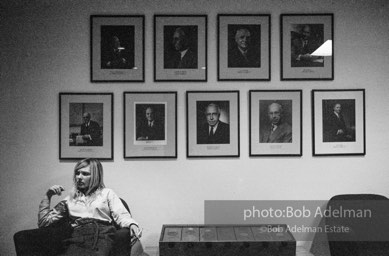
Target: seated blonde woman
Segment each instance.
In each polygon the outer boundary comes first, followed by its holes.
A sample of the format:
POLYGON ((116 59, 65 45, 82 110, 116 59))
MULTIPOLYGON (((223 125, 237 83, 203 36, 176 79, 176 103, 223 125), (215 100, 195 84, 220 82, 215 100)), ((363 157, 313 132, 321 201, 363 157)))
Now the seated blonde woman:
MULTIPOLYGON (((112 189, 106 188, 103 181, 103 169, 101 163, 95 159, 85 159, 78 162, 75 167, 73 176, 74 188, 70 193, 52 209, 50 209, 50 201, 52 196, 56 195, 60 196, 64 190, 64 187, 60 185, 55 185, 49 188, 39 206, 38 223, 39 227, 48 227, 65 219, 69 220, 72 229, 72 233, 70 238, 63 240, 66 248, 62 255, 88 255, 109 256, 113 248, 113 238, 117 230, 115 225, 121 228, 127 228, 132 236, 139 238, 142 232, 138 224, 132 217, 123 204, 121 200, 112 189)), ((120 248, 114 248, 116 255, 120 254, 120 248)))

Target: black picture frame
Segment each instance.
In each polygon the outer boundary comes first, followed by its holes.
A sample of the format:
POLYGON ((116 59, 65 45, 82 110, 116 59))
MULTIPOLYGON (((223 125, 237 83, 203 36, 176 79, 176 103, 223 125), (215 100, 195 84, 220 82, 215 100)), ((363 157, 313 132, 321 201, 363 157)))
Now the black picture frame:
POLYGON ((145 15, 90 15, 90 50, 91 82, 145 82, 145 15))
POLYGON ((177 158, 177 92, 173 91, 129 91, 123 93, 124 119, 124 159, 137 158, 177 158))
POLYGON ((187 158, 206 157, 240 157, 240 120, 239 116, 240 112, 239 97, 239 91, 235 90, 226 91, 186 91, 186 106, 187 120, 186 118, 187 127, 186 131, 187 135, 187 158), (213 136, 209 136, 211 126, 214 126, 213 136), (208 121, 208 115, 211 116, 208 121))
POLYGON ((217 17, 218 38, 217 43, 217 77, 218 81, 271 81, 271 46, 270 48, 271 36, 270 30, 271 26, 271 18, 270 14, 219 14, 217 17), (237 41, 238 32, 244 37, 241 41, 237 41), (242 46, 245 50, 240 50, 238 42, 241 42, 242 46))
POLYGON ((250 157, 257 156, 302 156, 303 138, 302 133, 303 129, 302 120, 302 90, 249 90, 249 153, 250 157))
POLYGON ((113 146, 114 148, 113 131, 113 93, 75 93, 61 92, 59 95, 59 156, 60 160, 74 160, 88 158, 96 158, 102 160, 113 160, 114 155, 113 146))
POLYGON ((335 156, 358 155, 366 155, 366 136, 365 113, 365 89, 338 89, 336 90, 312 90, 312 144, 313 156, 335 156))
POLYGON ((203 82, 207 81, 208 70, 207 59, 207 15, 154 15, 154 82, 203 82))
POLYGON ((282 14, 280 17, 280 36, 281 70, 280 75, 282 81, 289 80, 334 80, 334 15, 331 13, 319 13, 317 14, 282 14), (323 50, 324 44, 330 46, 324 51, 316 51, 319 47, 323 50))

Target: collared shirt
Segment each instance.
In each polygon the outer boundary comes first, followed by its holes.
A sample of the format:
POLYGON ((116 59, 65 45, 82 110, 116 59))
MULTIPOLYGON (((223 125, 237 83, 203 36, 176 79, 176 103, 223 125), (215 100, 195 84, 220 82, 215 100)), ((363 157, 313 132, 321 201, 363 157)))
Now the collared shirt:
POLYGON ((242 49, 238 47, 239 52, 240 51, 243 56, 247 58, 247 51, 249 50, 242 50, 242 49))
POLYGON ((338 113, 334 111, 334 113, 339 119, 340 117, 338 113))
POLYGON ((303 47, 307 46, 308 44, 308 40, 307 39, 303 39, 302 41, 303 47))
MULTIPOLYGON (((219 123, 218 121, 217 124, 213 126, 213 134, 215 134, 219 123)), ((209 129, 208 134, 211 135, 210 133, 211 133, 212 126, 209 125, 209 129)))
POLYGON ((42 200, 39 206, 38 223, 38 227, 46 227, 56 222, 69 215, 73 227, 77 226, 79 220, 86 218, 92 218, 110 223, 114 222, 122 228, 124 227, 128 227, 132 224, 138 225, 136 221, 131 216, 124 206, 120 199, 112 189, 104 188, 96 191, 94 194, 87 196, 77 191, 74 198, 70 195, 66 197, 53 208, 50 211, 50 200, 46 199, 42 200))
POLYGON ((189 48, 188 49, 181 51, 180 53, 181 61, 182 59, 185 55, 187 52, 189 48))

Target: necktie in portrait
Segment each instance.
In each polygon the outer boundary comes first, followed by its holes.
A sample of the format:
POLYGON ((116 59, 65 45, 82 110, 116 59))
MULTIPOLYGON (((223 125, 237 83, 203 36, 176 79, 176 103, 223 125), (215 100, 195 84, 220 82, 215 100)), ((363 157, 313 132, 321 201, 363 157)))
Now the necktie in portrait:
POLYGON ((209 135, 211 138, 214 134, 214 126, 211 126, 211 129, 209 135))

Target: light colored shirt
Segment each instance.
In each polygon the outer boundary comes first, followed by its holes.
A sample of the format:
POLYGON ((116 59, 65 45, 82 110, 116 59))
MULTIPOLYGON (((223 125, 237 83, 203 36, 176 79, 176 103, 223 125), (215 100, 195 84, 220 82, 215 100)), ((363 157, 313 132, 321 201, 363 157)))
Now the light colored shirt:
POLYGON ((185 55, 187 52, 189 48, 188 49, 181 51, 180 53, 181 61, 182 59, 185 55))
MULTIPOLYGON (((218 126, 219 122, 213 126, 213 134, 215 134, 218 126)), ((208 129, 209 127, 209 133, 207 134, 211 135, 212 126, 209 125, 208 129)))
POLYGON ((120 199, 112 189, 104 188, 97 191, 88 197, 78 191, 74 199, 70 195, 66 197, 52 209, 50 211, 50 200, 46 198, 42 200, 39 206, 38 221, 38 227, 46 227, 64 218, 68 213, 73 227, 77 226, 80 219, 87 218, 91 218, 111 223, 114 222, 122 228, 124 227, 128 227, 132 224, 138 225, 124 206, 120 199))

